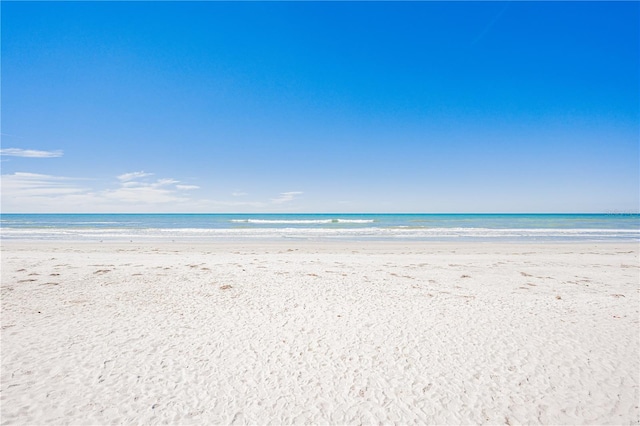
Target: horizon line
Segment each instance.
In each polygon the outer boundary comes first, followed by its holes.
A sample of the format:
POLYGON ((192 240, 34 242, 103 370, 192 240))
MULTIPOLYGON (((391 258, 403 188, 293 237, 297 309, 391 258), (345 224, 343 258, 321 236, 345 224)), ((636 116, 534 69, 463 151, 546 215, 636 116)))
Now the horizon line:
POLYGON ((640 215, 640 211, 621 210, 616 209, 612 210, 595 212, 44 212, 0 212, 0 216, 3 215, 73 215, 77 214, 90 215, 90 214, 97 215, 640 215))

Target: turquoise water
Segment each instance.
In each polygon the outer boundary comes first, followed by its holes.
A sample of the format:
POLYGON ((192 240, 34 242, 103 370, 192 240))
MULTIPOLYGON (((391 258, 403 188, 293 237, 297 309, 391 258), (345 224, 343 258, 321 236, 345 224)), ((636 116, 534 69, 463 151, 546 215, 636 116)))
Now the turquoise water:
POLYGON ((589 241, 627 240, 640 242, 640 215, 636 214, 1 214, 1 239, 70 240, 126 240, 173 239, 221 240, 230 239, 276 239, 280 238, 319 239, 441 240, 464 239, 468 240, 589 241))

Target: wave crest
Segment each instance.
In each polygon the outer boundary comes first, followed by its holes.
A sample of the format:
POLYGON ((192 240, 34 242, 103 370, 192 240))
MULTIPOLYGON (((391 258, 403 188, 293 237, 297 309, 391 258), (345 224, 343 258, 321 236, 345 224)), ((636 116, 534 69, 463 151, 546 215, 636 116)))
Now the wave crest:
POLYGON ((231 219, 230 222, 237 223, 266 224, 300 224, 304 225, 321 224, 341 223, 342 224, 358 224, 373 223, 374 219, 343 219, 335 218, 333 219, 286 219, 282 220, 276 219, 231 219))

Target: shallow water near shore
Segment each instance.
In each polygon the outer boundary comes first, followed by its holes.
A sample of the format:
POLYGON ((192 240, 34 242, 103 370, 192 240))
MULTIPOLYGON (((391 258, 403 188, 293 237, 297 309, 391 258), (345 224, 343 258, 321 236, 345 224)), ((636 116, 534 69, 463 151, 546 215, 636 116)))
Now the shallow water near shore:
POLYGON ((414 240, 437 241, 463 240, 524 242, 529 241, 640 241, 640 214, 610 214, 3 214, 1 218, 2 230, 0 237, 6 240, 86 240, 91 241, 112 240, 116 241, 174 239, 214 241, 218 240, 277 239, 285 238, 314 240, 323 239, 358 240, 414 240))

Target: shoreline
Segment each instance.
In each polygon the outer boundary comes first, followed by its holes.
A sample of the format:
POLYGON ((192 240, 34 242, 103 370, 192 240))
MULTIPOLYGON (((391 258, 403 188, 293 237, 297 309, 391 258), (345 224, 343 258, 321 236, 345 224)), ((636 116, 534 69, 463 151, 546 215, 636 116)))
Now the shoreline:
POLYGON ((176 215, 158 214, 120 215, 104 214, 64 215, 3 215, 0 241, 19 239, 65 241, 169 241, 241 242, 246 240, 267 241, 278 240, 382 242, 397 241, 442 242, 568 242, 630 241, 640 243, 640 215, 576 214, 309 214, 206 214, 176 215))
POLYGON ((599 241, 583 240, 576 241, 556 240, 549 241, 521 240, 517 241, 511 240, 458 240, 454 241, 432 240, 381 240, 317 239, 313 240, 303 239, 248 239, 224 240, 178 239, 174 240, 167 239, 149 240, 106 240, 102 241, 86 240, 46 240, 20 239, 0 240, 0 251, 18 246, 37 248, 59 248, 67 246, 73 246, 120 247, 125 248, 135 246, 142 248, 153 246, 162 246, 182 248, 235 248, 242 246, 276 249, 288 246, 309 246, 315 248, 331 248, 339 250, 345 247, 358 247, 366 249, 429 248, 429 246, 454 249, 480 247, 497 246, 516 247, 521 246, 541 248, 552 247, 556 248, 564 246, 569 249, 575 246, 612 246, 617 245, 631 249, 637 249, 640 253, 640 242, 621 240, 603 240, 599 241))
POLYGON ((54 246, 79 244, 86 245, 126 245, 130 244, 151 245, 166 245, 231 246, 246 244, 275 246, 291 244, 308 245, 338 246, 343 245, 372 245, 391 246, 404 245, 417 246, 440 245, 462 246, 467 245, 537 245, 541 246, 550 245, 594 245, 603 244, 612 245, 616 244, 640 247, 640 240, 622 239, 607 239, 595 240, 578 238, 574 239, 510 239, 454 238, 442 239, 398 238, 335 238, 328 237, 322 238, 271 237, 257 238, 253 237, 223 238, 217 240, 205 237, 199 238, 184 237, 180 238, 164 237, 151 237, 135 239, 130 238, 124 239, 70 239, 0 238, 0 249, 5 245, 50 245, 54 246))

